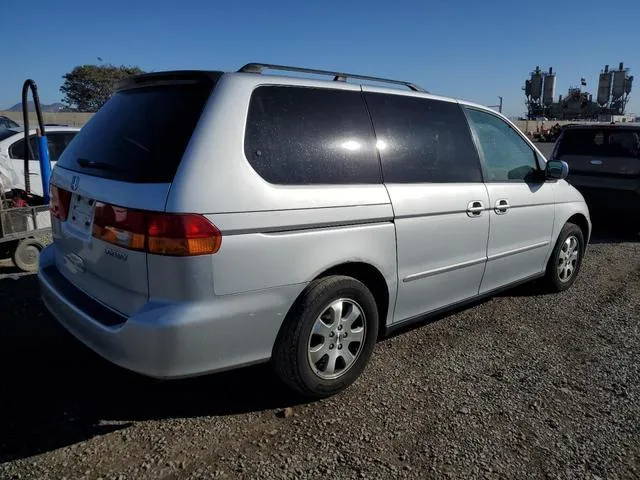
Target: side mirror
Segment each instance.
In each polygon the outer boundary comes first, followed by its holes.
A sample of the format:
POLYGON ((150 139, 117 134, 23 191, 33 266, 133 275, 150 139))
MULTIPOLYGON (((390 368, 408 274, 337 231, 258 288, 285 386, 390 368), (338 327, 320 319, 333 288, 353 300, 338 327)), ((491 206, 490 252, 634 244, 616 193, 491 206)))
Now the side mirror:
POLYGON ((564 161, 548 161, 546 167, 546 177, 550 179, 554 179, 561 180, 567 178, 569 172, 569 168, 568 164, 564 161))

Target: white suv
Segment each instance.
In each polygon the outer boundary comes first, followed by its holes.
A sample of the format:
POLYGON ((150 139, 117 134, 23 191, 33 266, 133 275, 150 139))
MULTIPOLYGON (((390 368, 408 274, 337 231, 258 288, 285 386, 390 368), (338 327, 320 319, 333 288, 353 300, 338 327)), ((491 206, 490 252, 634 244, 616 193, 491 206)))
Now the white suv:
MULTIPOLYGON (((25 150, 24 129, 18 128, 0 129, 0 186, 3 190, 7 191, 13 188, 20 189, 25 189, 24 168, 25 150)), ((50 160, 54 166, 63 151, 80 129, 75 127, 57 126, 47 126, 46 131, 49 150, 50 160)), ((30 140, 33 156, 29 162, 30 187, 33 194, 43 196, 42 183, 40 175, 40 167, 35 129, 30 130, 30 140)))

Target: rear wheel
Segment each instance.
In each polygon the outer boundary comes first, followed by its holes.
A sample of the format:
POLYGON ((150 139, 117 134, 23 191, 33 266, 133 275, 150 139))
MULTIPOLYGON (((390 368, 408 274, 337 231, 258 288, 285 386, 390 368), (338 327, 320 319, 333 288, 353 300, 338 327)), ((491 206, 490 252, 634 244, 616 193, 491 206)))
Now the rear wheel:
POLYGON ((363 370, 371 355, 376 341, 378 329, 378 313, 374 297, 364 284, 350 277, 342 276, 330 276, 312 282, 296 302, 287 316, 276 341, 272 358, 272 364, 277 375, 289 386, 303 395, 318 398, 334 394, 351 385, 363 370))
POLYGON ((27 272, 32 272, 37 271, 40 253, 43 248, 42 243, 33 238, 27 238, 20 241, 17 245, 12 257, 13 262, 18 269, 27 272))
POLYGON ((544 283, 548 290, 558 292, 568 289, 575 281, 581 266, 584 249, 584 237, 580 227, 572 223, 567 223, 561 231, 547 266, 544 283))

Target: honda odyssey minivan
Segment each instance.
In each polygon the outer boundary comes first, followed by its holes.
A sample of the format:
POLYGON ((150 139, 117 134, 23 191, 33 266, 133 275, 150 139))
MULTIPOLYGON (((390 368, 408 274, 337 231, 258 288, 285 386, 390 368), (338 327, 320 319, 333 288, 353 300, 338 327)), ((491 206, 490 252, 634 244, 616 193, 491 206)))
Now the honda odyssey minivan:
POLYGON ((547 162, 534 145, 503 116, 483 106, 430 94, 411 83, 340 73, 252 63, 234 73, 183 71, 145 74, 128 78, 66 148, 51 176, 51 208, 54 242, 42 252, 39 275, 44 303, 57 319, 82 342, 113 363, 148 376, 175 379, 269 361, 284 383, 305 395, 319 397, 337 393, 357 379, 370 358, 377 339, 396 328, 537 277, 549 290, 562 291, 575 282, 592 228, 584 198, 564 180, 568 171, 565 162, 547 162), (296 72, 297 77, 269 75, 265 71, 296 72))

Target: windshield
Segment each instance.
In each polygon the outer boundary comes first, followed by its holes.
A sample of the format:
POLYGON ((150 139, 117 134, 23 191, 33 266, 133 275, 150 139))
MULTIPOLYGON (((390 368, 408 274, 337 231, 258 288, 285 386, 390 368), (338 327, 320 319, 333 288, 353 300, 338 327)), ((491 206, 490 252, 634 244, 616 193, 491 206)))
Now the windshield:
POLYGON ((83 128, 66 149, 59 162, 62 167, 96 176, 138 183, 162 183, 171 182, 212 88, 210 84, 191 84, 187 84, 144 87, 117 92, 83 128))

